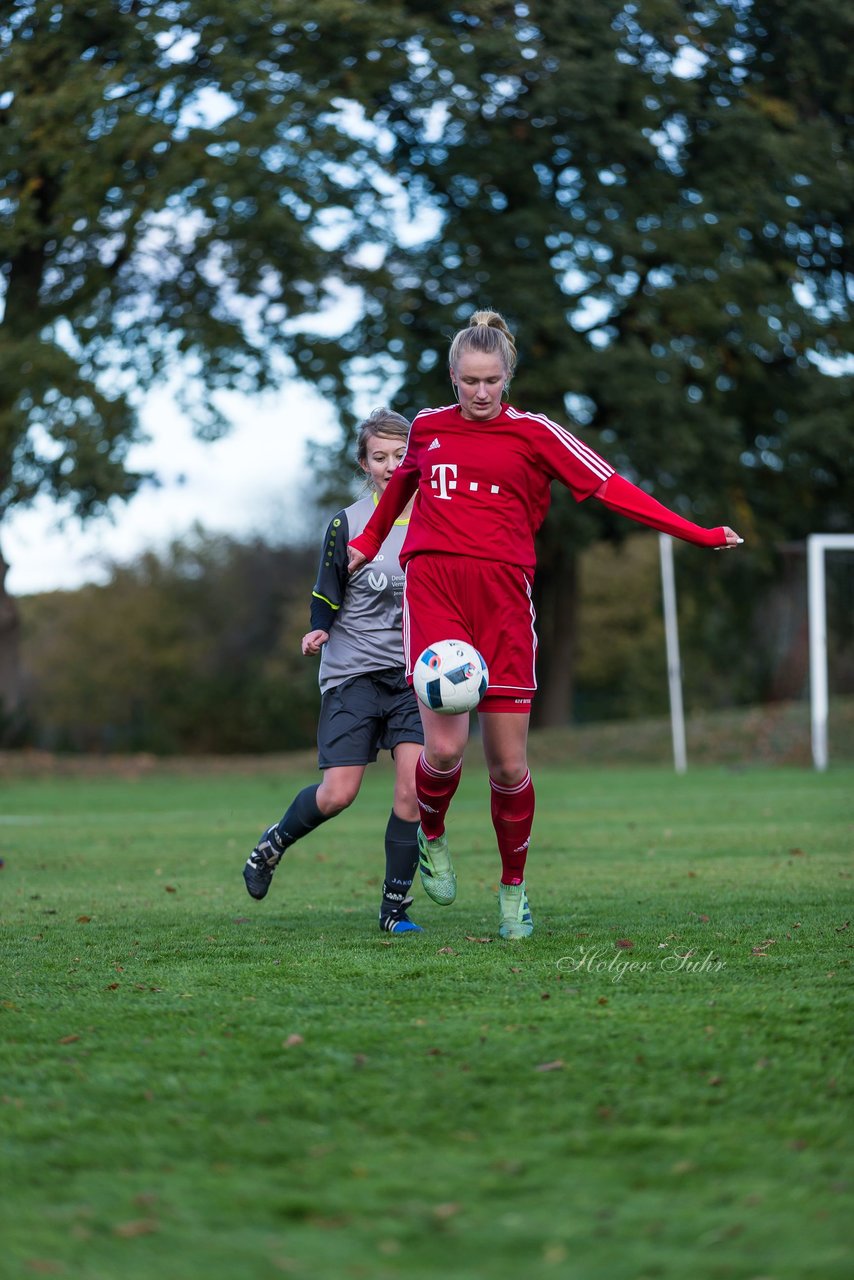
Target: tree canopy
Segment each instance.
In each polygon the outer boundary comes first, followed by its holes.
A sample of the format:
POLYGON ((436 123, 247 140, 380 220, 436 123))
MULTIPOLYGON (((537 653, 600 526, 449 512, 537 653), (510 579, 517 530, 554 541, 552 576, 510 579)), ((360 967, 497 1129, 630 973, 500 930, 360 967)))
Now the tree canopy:
POLYGON ((0 514, 40 493, 65 500, 85 517, 115 494, 127 496, 141 480, 127 468, 128 449, 137 437, 139 397, 157 380, 179 371, 185 406, 202 433, 214 434, 226 427, 215 396, 222 387, 253 391, 302 373, 317 374, 306 318, 324 312, 347 284, 360 283, 358 228, 379 218, 371 158, 376 142, 353 129, 342 94, 370 96, 372 62, 363 57, 359 82, 349 69, 353 47, 366 53, 388 35, 382 6, 319 0, 310 10, 289 0, 261 0, 236 6, 228 0, 92 0, 86 4, 16 0, 0 33, 0 139, 7 166, 0 177, 0 276, 5 304, 0 335, 0 514))
MULTIPOLYGON (((748 538, 755 566, 771 564, 776 544, 818 529, 848 528, 854 503, 850 365, 852 266, 848 215, 851 205, 850 97, 846 69, 852 22, 845 8, 826 2, 617 3, 594 0, 555 0, 547 4, 454 6, 411 49, 412 73, 389 87, 375 117, 389 133, 388 164, 418 210, 436 212, 436 232, 427 242, 393 245, 386 251, 362 319, 345 340, 362 363, 371 351, 382 374, 393 364, 401 380, 396 406, 405 412, 448 400, 447 337, 480 305, 504 311, 517 333, 521 359, 512 398, 577 426, 621 471, 700 524, 730 523, 748 538)), ((540 540, 537 604, 542 635, 540 708, 565 718, 574 653, 575 550, 593 538, 625 532, 591 503, 579 509, 559 491, 540 540)))
MULTIPOLYGON (((767 557, 776 541, 849 525, 852 505, 851 346, 850 11, 828 0, 636 0, 471 1, 447 8, 424 0, 257 0, 91 0, 85 5, 14 0, 0 36, 0 137, 8 164, 0 177, 0 513, 45 492, 85 516, 142 482, 127 464, 141 395, 157 380, 181 369, 187 409, 204 435, 225 429, 216 394, 224 388, 259 389, 298 375, 313 380, 342 410, 340 476, 361 387, 407 411, 447 401, 446 340, 476 306, 495 305, 517 329, 522 357, 515 394, 523 404, 572 422, 624 472, 700 523, 731 522, 767 557), (358 314, 346 331, 324 338, 319 320, 349 288, 358 314)), ((572 666, 574 548, 618 528, 591 503, 578 510, 559 494, 540 545, 540 612, 556 679, 572 666)), ((567 688, 542 701, 563 713, 567 688)))
MULTIPOLYGON (((312 328, 365 273, 358 254, 361 229, 369 222, 377 236, 385 202, 377 187, 376 137, 358 126, 358 99, 370 99, 381 73, 372 52, 382 48, 384 65, 406 62, 390 32, 397 4, 317 0, 309 9, 293 0, 87 0, 11 0, 0 26, 0 294, 0 527, 7 511, 44 495, 83 518, 102 512, 112 498, 128 499, 145 479, 132 467, 130 449, 140 437, 138 412, 143 396, 159 379, 173 379, 181 405, 204 437, 227 429, 217 392, 261 390, 298 376, 323 380, 323 365, 314 352, 312 328)), ((17 614, 3 587, 6 567, 0 555, 0 724, 18 705, 17 614)))
POLYGON ((517 394, 586 427, 620 467, 699 520, 727 510, 759 536, 801 536, 813 527, 840 527, 850 518, 852 437, 850 372, 852 267, 848 215, 851 205, 850 93, 845 72, 853 24, 849 13, 826 0, 764 4, 746 0, 687 5, 670 0, 632 4, 558 0, 548 5, 468 5, 448 10, 410 56, 416 72, 389 87, 377 117, 391 136, 387 163, 417 206, 438 211, 438 227, 432 240, 390 248, 350 347, 397 359, 409 408, 447 396, 446 336, 483 302, 495 305, 517 325, 522 353, 517 394))

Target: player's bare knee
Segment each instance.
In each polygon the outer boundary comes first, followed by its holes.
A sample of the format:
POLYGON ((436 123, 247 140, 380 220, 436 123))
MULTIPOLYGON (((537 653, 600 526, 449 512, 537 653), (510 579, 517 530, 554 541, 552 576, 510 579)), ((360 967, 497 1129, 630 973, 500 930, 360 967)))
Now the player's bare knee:
POLYGON ((414 790, 403 792, 396 789, 394 794, 393 807, 395 813, 405 821, 417 821, 420 816, 416 795, 414 790))
POLYGON ((318 791, 318 805, 327 817, 337 816, 353 803, 358 793, 358 789, 335 787, 324 791, 322 797, 318 791))

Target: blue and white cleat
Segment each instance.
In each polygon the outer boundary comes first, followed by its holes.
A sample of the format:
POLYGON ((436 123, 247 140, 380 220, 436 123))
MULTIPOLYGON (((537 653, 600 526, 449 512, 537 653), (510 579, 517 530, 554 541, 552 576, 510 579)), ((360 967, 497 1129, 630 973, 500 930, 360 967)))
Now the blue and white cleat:
POLYGON ((397 934, 415 932, 423 932, 422 927, 409 919, 407 913, 408 908, 413 904, 413 898, 405 898, 399 903, 392 905, 384 902, 379 915, 379 929, 383 931, 397 934))

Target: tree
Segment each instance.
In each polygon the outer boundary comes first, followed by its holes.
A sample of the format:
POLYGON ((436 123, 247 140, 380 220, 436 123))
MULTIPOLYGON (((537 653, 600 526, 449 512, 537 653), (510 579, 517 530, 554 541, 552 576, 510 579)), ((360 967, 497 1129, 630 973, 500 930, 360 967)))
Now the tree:
POLYGON ((113 566, 108 583, 30 597, 22 603, 26 639, 24 669, 29 688, 30 742, 53 750, 140 751, 186 753, 283 751, 311 746, 315 736, 318 697, 317 664, 301 657, 298 638, 308 629, 308 602, 316 564, 316 547, 274 548, 263 544, 207 535, 200 531, 160 556, 147 551, 129 566, 113 566))
MULTIPOLYGON (((88 4, 12 0, 0 29, 0 145, 7 164, 0 178, 0 290, 5 304, 0 329, 0 524, 10 508, 46 494, 83 518, 102 511, 111 500, 128 498, 145 479, 129 465, 130 449, 140 436, 137 413, 143 394, 157 381, 181 372, 185 408, 205 437, 226 429, 216 393, 224 388, 254 391, 303 375, 324 384, 306 319, 326 311, 344 288, 365 278, 356 251, 364 222, 381 234, 383 201, 375 186, 375 138, 359 135, 345 109, 345 98, 373 93, 384 66, 405 60, 388 36, 391 4, 317 0, 310 10, 292 0, 167 0, 89 0, 88 4)), ((0 704, 14 709, 17 698, 14 606, 0 589, 0 704)))
MULTIPOLYGON (((852 18, 841 6, 822 2, 604 3, 599 0, 554 0, 550 5, 470 3, 449 9, 410 51, 413 69, 406 80, 390 84, 377 117, 393 139, 388 161, 416 208, 436 210, 439 227, 429 242, 390 249, 362 320, 347 340, 353 355, 376 351, 380 375, 396 362, 401 410, 447 401, 446 338, 477 305, 494 305, 518 325, 522 349, 517 398, 565 421, 567 413, 622 471, 701 524, 725 520, 740 528, 767 563, 776 540, 845 525, 852 507, 851 381, 836 375, 851 350, 851 265, 845 218, 851 203, 850 152, 845 144, 845 64, 852 18)), ((575 629, 575 548, 622 530, 589 503, 579 510, 559 492, 540 540, 538 599, 544 662, 542 720, 566 720, 575 629)))
MULTIPOLYGON (((574 1, 471 0, 449 8, 424 0, 318 0, 309 12, 294 0, 91 0, 86 6, 14 0, 0 42, 6 92, 0 96, 0 137, 11 163, 0 181, 0 250, 6 309, 0 331, 0 512, 46 492, 86 516, 142 483, 128 466, 140 395, 179 364, 192 373, 190 407, 203 434, 222 430, 217 390, 271 386, 298 372, 337 400, 350 428, 355 388, 401 385, 398 408, 446 400, 445 340, 476 304, 493 303, 518 325, 522 346, 518 399, 578 425, 621 469, 700 522, 727 518, 760 546, 847 521, 851 506, 850 382, 832 375, 851 350, 845 75, 851 18, 830 0, 574 1), (325 340, 305 321, 349 285, 362 291, 362 314, 343 335, 325 340), (401 233, 400 192, 407 202, 412 234, 401 233)), ((560 492, 540 542, 539 598, 546 712, 566 719, 575 624, 574 549, 625 528, 588 504, 577 510, 560 492)))

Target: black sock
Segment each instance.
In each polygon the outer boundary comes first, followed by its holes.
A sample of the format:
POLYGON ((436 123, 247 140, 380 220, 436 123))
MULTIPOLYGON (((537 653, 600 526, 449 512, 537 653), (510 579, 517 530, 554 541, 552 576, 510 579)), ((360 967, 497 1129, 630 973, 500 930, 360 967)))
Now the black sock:
POLYGON ((383 886, 383 906, 396 907, 409 895, 418 863, 418 847, 417 840, 418 820, 408 821, 401 818, 392 811, 389 817, 385 835, 386 870, 383 886))
POLYGON ((275 828, 284 847, 288 847, 309 833, 332 816, 322 813, 316 804, 316 794, 320 784, 314 784, 299 792, 275 828))

